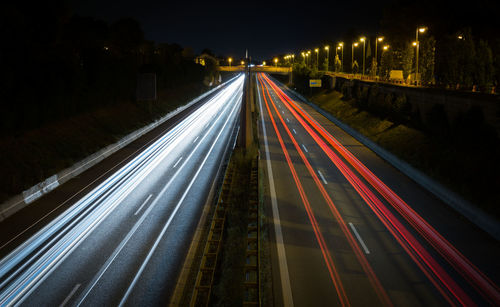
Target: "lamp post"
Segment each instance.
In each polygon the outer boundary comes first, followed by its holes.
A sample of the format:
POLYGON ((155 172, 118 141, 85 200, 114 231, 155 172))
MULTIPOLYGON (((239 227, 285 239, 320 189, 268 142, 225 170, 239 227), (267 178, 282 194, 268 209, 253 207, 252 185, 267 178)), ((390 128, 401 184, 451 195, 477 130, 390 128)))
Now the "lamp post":
POLYGON ((275 65, 276 69, 277 68, 278 58, 276 58, 274 59, 275 65))
POLYGON ((329 64, 329 46, 326 46, 324 47, 327 52, 326 61, 327 62, 326 69, 327 73, 329 70, 329 66, 328 68, 329 64))
POLYGON ((340 46, 341 50, 341 56, 342 60, 341 65, 341 71, 343 72, 344 57, 343 56, 343 49, 344 45, 343 42, 340 42, 338 46, 338 49, 340 46))
POLYGON ((361 37, 360 40, 362 43, 363 41, 363 68, 362 75, 366 74, 365 73, 365 41, 366 41, 365 37, 361 37))
POLYGON ((351 56, 352 54, 351 63, 351 69, 353 73, 354 63, 354 47, 357 47, 358 46, 358 42, 354 42, 356 43, 352 43, 352 51, 351 56))
POLYGON ((231 67, 232 59, 230 56, 228 59, 229 65, 229 67, 231 67))
POLYGON ((319 48, 315 48, 314 50, 316 54, 317 61, 316 62, 316 68, 318 71, 319 67, 319 48))
MULTIPOLYGON (((377 69, 378 69, 378 58, 377 54, 378 48, 378 44, 376 43, 381 42, 384 40, 384 37, 377 37, 375 41, 375 61, 377 69)), ((376 71, 375 74, 376 75, 377 75, 376 71)))
POLYGON ((419 42, 418 35, 419 37, 419 32, 423 34, 427 29, 427 27, 417 27, 416 32, 416 41, 414 42, 414 46, 416 46, 416 64, 415 75, 416 85, 418 85, 419 80, 418 71, 419 65, 418 67, 419 51, 419 42))
MULTIPOLYGON (((306 59, 311 56, 311 50, 308 50, 306 54, 306 59)), ((312 70, 312 61, 310 58, 309 61, 311 68, 312 70)))

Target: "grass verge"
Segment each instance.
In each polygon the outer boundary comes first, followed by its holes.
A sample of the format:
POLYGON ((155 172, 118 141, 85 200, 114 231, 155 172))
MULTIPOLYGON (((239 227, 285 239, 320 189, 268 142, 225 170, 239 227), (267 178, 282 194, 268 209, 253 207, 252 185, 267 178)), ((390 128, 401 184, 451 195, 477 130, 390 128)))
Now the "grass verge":
POLYGON ((462 143, 453 142, 445 138, 404 125, 395 123, 391 121, 374 115, 357 107, 354 100, 343 100, 342 94, 336 91, 322 91, 309 98, 317 105, 392 153, 438 181, 492 215, 499 218, 500 214, 496 193, 500 188, 500 178, 496 175, 500 170, 497 153, 499 148, 486 147, 482 144, 474 143, 470 144, 466 138, 462 143))
POLYGON ((220 264, 216 273, 210 306, 242 306, 244 299, 243 289, 245 262, 245 255, 247 240, 247 232, 249 209, 248 211, 251 190, 250 179, 252 164, 257 155, 257 148, 253 146, 246 150, 240 148, 236 148, 231 159, 235 170, 233 174, 233 182, 230 194, 230 206, 226 216, 226 224, 224 230, 224 237, 221 252, 220 264))
POLYGON ((75 163, 102 148, 117 141, 122 137, 135 130, 146 125, 198 96, 208 88, 200 84, 191 84, 171 90, 160 92, 158 101, 151 103, 130 102, 101 108, 53 123, 49 124, 37 129, 25 132, 19 135, 4 136, 0 138, 0 168, 5 176, 0 177, 0 203, 75 163))

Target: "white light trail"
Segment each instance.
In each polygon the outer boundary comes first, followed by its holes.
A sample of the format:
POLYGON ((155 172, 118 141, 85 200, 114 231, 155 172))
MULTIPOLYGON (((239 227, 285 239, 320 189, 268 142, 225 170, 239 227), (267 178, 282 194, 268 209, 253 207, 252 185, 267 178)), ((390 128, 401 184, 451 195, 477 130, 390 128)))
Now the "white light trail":
POLYGON ((211 130, 204 129, 207 124, 214 126, 221 114, 229 115, 227 106, 242 89, 244 76, 241 75, 169 131, 141 153, 46 226, 0 261, 0 306, 19 303, 28 295, 110 214, 116 206, 134 190, 152 170, 161 163, 173 163, 180 158, 173 153, 179 153, 184 149, 191 149, 192 139, 206 133, 211 130))

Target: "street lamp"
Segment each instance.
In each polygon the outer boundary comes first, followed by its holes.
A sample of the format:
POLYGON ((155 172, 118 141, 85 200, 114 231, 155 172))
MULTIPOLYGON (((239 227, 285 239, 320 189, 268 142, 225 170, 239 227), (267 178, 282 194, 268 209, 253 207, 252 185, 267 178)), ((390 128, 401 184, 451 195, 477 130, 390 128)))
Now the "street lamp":
POLYGON ((343 49, 344 45, 343 42, 340 42, 338 46, 338 48, 341 48, 342 61, 341 64, 341 70, 343 73, 343 66, 344 62, 343 53, 343 49))
POLYGON ((384 51, 387 51, 389 49, 389 45, 384 45, 383 48, 384 51))
POLYGON ((274 60, 275 64, 275 67, 277 67, 278 59, 279 58, 275 58, 274 60))
POLYGON ((352 51, 351 56, 352 54, 351 63, 351 69, 353 73, 354 63, 354 47, 357 47, 358 46, 358 42, 354 42, 356 43, 352 43, 352 51))
POLYGON ((416 41, 414 42, 414 46, 416 46, 416 64, 415 75, 416 85, 418 85, 419 78, 418 75, 418 68, 419 50, 419 40, 418 38, 419 32, 423 34, 427 29, 427 27, 417 27, 416 30, 416 41))
MULTIPOLYGON (((377 37, 375 41, 375 61, 377 69, 378 67, 378 57, 377 55, 378 47, 377 43, 380 42, 382 42, 384 39, 384 37, 377 37)), ((376 72, 375 75, 377 75, 376 72)))
POLYGON ((326 60, 327 64, 326 66, 326 70, 328 73, 329 59, 329 47, 328 45, 324 47, 327 52, 326 60))
MULTIPOLYGON (((308 50, 306 54, 306 57, 309 57, 311 54, 311 50, 308 50)), ((312 70, 312 60, 310 58, 309 62, 312 70)))
POLYGON ((262 66, 266 66, 266 61, 263 61, 262 66))
POLYGON ((365 73, 365 41, 366 41, 365 37, 361 37, 360 40, 362 43, 363 41, 363 68, 362 75, 366 74, 365 73))
POLYGON ((319 48, 315 48, 314 50, 317 56, 316 67, 318 71, 319 69, 319 64, 318 66, 319 62, 319 48))
POLYGON ((230 57, 228 58, 229 66, 231 67, 232 58, 230 57))

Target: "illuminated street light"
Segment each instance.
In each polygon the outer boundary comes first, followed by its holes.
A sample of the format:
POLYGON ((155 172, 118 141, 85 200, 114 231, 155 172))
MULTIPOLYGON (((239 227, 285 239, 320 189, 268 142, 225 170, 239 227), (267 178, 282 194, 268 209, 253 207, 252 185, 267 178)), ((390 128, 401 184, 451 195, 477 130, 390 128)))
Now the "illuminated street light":
POLYGON ((279 58, 275 58, 274 60, 275 64, 275 67, 277 67, 278 59, 279 58))
POLYGON ((341 48, 341 53, 342 57, 340 58, 342 58, 341 63, 341 70, 343 73, 343 66, 344 62, 343 51, 344 46, 343 42, 341 42, 338 44, 338 48, 341 48))
POLYGON ((351 70, 353 70, 354 66, 354 47, 357 47, 358 46, 358 42, 354 42, 353 44, 352 42, 352 51, 351 56, 352 54, 351 61, 351 70))
POLYGON ((365 41, 366 41, 365 37, 361 37, 360 40, 362 43, 363 41, 363 68, 362 75, 366 74, 365 73, 365 41))
POLYGON ((384 45, 383 48, 384 51, 387 51, 389 49, 389 45, 384 45))
POLYGON ((378 48, 378 42, 382 42, 384 39, 384 37, 377 37, 375 41, 375 61, 377 69, 378 69, 378 58, 377 54, 378 48))
POLYGON ((327 54, 326 58, 327 62, 326 70, 328 73, 329 68, 328 70, 329 66, 328 68, 329 64, 329 47, 328 45, 324 47, 327 52, 327 54))
POLYGON ((262 65, 265 66, 266 66, 266 61, 263 61, 262 65))
POLYGON ((462 35, 458 35, 458 39, 463 40, 464 39, 462 35))
POLYGON ((319 48, 315 48, 314 50, 317 56, 316 67, 318 71, 319 68, 319 48))
POLYGON ((415 75, 416 85, 418 85, 419 78, 418 73, 418 68, 419 50, 419 40, 418 38, 419 32, 423 34, 427 29, 427 27, 417 27, 416 32, 416 41, 414 42, 414 46, 416 46, 416 64, 415 75))
POLYGON ((245 62, 242 60, 241 61, 241 65, 243 66, 245 62))
POLYGON ((228 58, 229 65, 231 68, 232 58, 231 57, 228 58))

